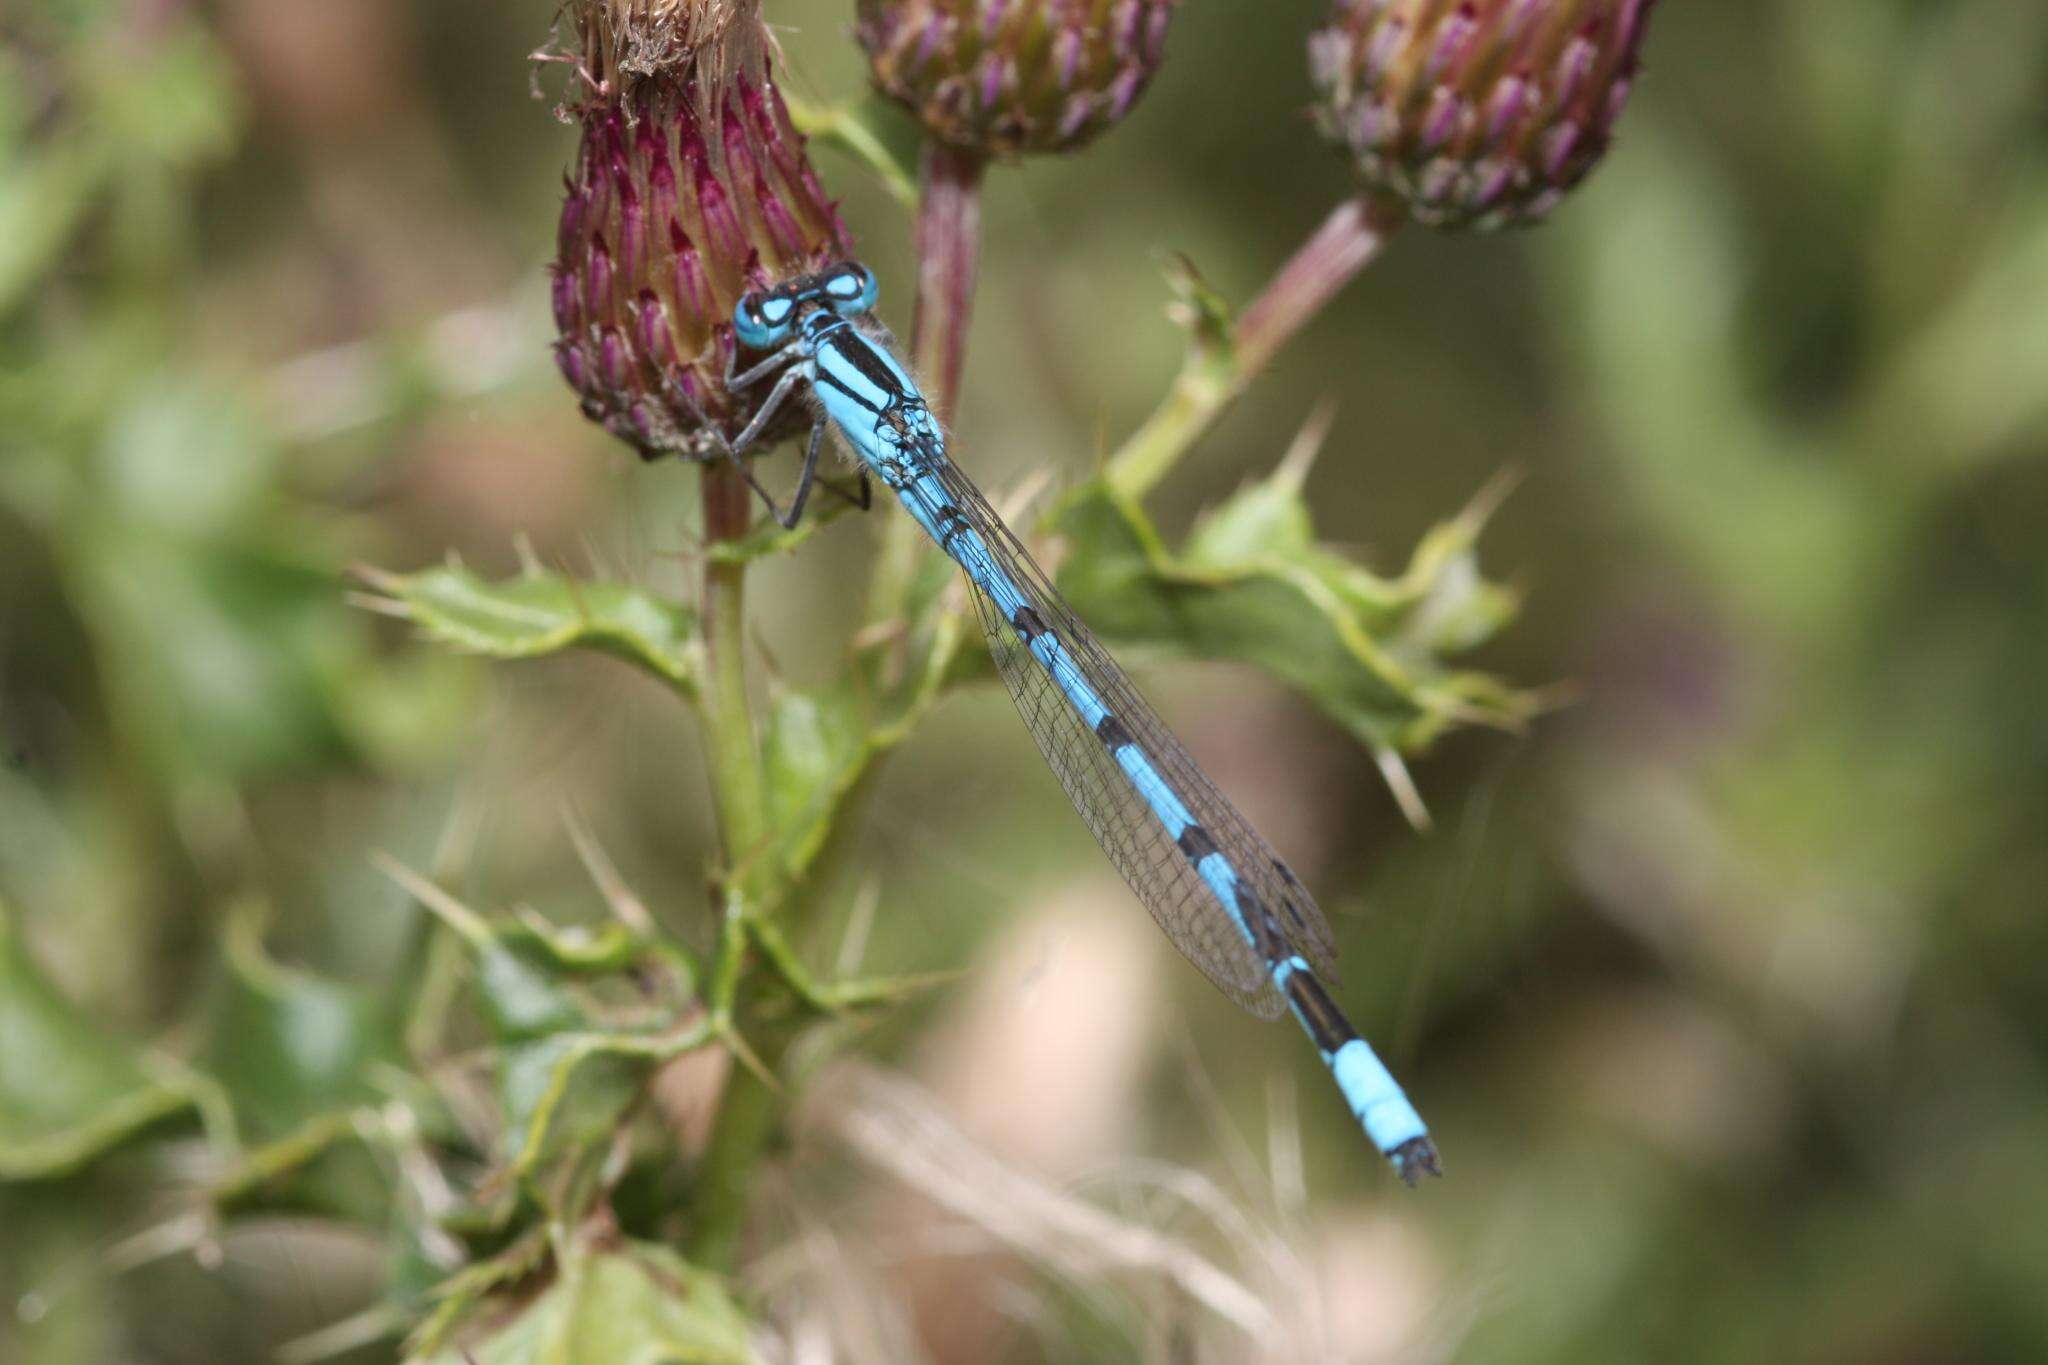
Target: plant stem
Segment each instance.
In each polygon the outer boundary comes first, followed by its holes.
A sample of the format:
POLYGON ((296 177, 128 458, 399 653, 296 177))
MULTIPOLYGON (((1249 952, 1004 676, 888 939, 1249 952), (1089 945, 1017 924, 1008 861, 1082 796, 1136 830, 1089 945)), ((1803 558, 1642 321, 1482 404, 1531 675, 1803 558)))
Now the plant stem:
MULTIPOLYGON (((950 423, 960 387, 979 253, 979 186, 984 163, 979 156, 933 142, 923 151, 918 236, 920 266, 911 353, 928 399, 942 422, 950 423)), ((728 868, 744 868, 766 839, 762 773, 743 672, 742 564, 724 564, 707 561, 705 585, 706 640, 710 653, 710 745, 728 868)), ((695 1263, 728 1270, 737 1255, 750 1207, 752 1173, 775 1133, 783 1096, 748 1067, 733 1071, 697 1179, 690 1248, 695 1263)), ((884 549, 870 596, 870 620, 894 618, 923 541, 912 519, 895 516, 886 523, 884 549)), ((728 465, 707 465, 704 474, 706 539, 714 543, 744 535, 750 507, 747 487, 728 465)), ((744 936, 735 917, 757 912, 744 875, 725 890, 728 943, 736 952, 744 936)), ((749 1035, 764 1066, 773 1073, 787 1042, 782 1030, 772 1029, 768 1041, 749 1035)))
POLYGON ((1398 204, 1363 193, 1341 203, 1277 273, 1231 328, 1225 345, 1203 346, 1198 339, 1166 399, 1110 460, 1107 476, 1119 491, 1136 498, 1152 488, 1219 419, 1287 342, 1324 308, 1336 294, 1376 258, 1405 218, 1398 204))
MULTIPOLYGON (((708 656, 707 746, 725 864, 729 875, 748 865, 765 841, 765 796, 757 734, 745 673, 744 564, 706 557, 703 588, 704 634, 708 656)), ((702 467, 702 491, 705 540, 713 544, 740 539, 747 531, 752 512, 751 493, 736 468, 718 460, 702 467)))
POLYGON ((916 241, 919 258, 918 287, 912 334, 914 367, 930 403, 942 423, 950 425, 956 408, 978 266, 980 225, 979 186, 986 161, 978 154, 931 139, 925 144, 920 163, 921 191, 916 241))
MULTIPOLYGON (((729 1009, 746 935, 737 918, 761 909, 751 891, 766 835, 765 787, 745 665, 744 562, 724 562, 713 556, 705 560, 703 590, 704 636, 709 657, 706 735, 724 868, 719 899, 723 916, 718 1009, 729 1009)), ((773 1130, 777 1095, 743 1066, 732 1071, 695 1184, 690 1250, 702 1265, 729 1270, 749 1210, 752 1172, 773 1130)), ((725 461, 705 464, 701 481, 705 540, 712 545, 744 537, 752 515, 752 494, 738 471, 725 461)))
MULTIPOLYGON (((688 1250, 692 1264, 727 1273, 733 1269, 751 1206, 752 1174, 775 1132, 783 1097, 746 1066, 734 1066, 730 1071, 712 1135, 694 1181, 694 1208, 688 1250)), ((782 1048, 760 1051, 760 1060, 771 1069, 780 1064, 782 1048)))

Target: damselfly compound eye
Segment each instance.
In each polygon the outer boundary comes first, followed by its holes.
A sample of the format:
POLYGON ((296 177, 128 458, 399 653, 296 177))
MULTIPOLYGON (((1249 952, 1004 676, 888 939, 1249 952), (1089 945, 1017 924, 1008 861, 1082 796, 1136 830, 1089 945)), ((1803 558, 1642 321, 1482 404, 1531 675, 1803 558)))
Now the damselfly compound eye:
POLYGON ((735 308, 734 321, 735 338, 744 346, 758 350, 771 348, 787 338, 796 308, 794 301, 786 295, 772 292, 757 292, 743 297, 735 308))
POLYGON ((841 317, 851 317, 868 311, 876 301, 878 286, 871 272, 858 263, 848 262, 827 272, 821 281, 820 288, 835 312, 841 317))

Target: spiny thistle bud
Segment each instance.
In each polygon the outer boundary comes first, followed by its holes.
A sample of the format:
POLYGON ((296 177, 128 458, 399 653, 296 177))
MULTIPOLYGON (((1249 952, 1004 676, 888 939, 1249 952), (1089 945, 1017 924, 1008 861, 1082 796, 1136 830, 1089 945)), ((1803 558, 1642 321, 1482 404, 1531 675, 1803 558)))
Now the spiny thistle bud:
MULTIPOLYGON (((553 283, 557 363, 589 416, 651 459, 666 453, 707 459, 744 426, 759 395, 730 395, 723 382, 735 350, 729 321, 736 301, 748 291, 845 257, 849 245, 835 205, 823 192, 771 77, 765 32, 752 0, 575 0, 571 7, 581 51, 563 56, 578 74, 564 114, 581 122, 582 139, 574 172, 566 178, 553 283)), ((764 447, 808 420, 791 404, 788 419, 764 434, 764 447)))
POLYGON ((954 146, 993 156, 1074 150, 1123 119, 1163 60, 1166 34, 1177 0, 859 0, 856 34, 869 56, 876 87, 914 112, 934 138, 954 146))
POLYGON ((1653 0, 1337 0, 1331 22, 1310 39, 1310 70, 1321 97, 1317 120, 1325 133, 1351 153, 1368 189, 1395 197, 1420 223, 1445 228, 1529 225, 1541 219, 1600 161, 1629 93, 1653 0))

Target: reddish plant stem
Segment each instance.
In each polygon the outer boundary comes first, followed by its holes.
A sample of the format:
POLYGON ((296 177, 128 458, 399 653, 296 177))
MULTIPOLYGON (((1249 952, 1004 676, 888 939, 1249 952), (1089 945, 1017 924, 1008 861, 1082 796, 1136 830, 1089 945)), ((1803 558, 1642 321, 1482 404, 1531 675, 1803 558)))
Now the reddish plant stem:
POLYGON ((919 259, 918 286, 911 345, 915 369, 928 400, 942 423, 951 424, 959 393, 979 259, 980 218, 979 188, 986 160, 979 154, 932 140, 926 142, 920 164, 921 194, 916 240, 919 259))
POLYGON ((1214 336, 1205 343, 1200 332, 1171 390, 1142 427, 1128 438, 1109 464, 1109 478, 1123 494, 1141 497, 1221 418, 1250 382, 1262 372, 1278 352, 1381 252, 1406 217, 1392 201, 1361 194, 1341 203, 1273 277, 1261 294, 1242 312, 1226 338, 1214 336))
POLYGON ((1402 208, 1390 201, 1361 194, 1340 204, 1241 314, 1235 330, 1238 371, 1245 379, 1262 370, 1275 353, 1378 255, 1405 217, 1402 208))

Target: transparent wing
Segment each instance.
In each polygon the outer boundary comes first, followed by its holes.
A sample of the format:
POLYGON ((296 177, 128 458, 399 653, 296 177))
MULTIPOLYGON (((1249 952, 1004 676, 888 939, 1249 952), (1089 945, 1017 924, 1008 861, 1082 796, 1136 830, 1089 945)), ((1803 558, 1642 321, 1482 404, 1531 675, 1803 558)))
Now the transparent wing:
MULTIPOLYGON (((1285 1008, 1271 983, 1270 972, 1227 910, 1162 827, 1105 746, 1082 720, 994 604, 977 589, 977 603, 994 660, 1029 730, 1085 822, 1171 941, 1235 1002, 1260 1017, 1274 1018, 1285 1008)), ((1334 981, 1334 946, 1327 922, 1301 883, 1194 762, 967 477, 942 458, 935 471, 947 494, 986 544, 996 564, 1029 597, 1091 686, 1133 735, 1183 803, 1224 852, 1251 893, 1270 909, 1290 945, 1326 979, 1334 981)))

